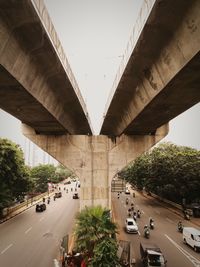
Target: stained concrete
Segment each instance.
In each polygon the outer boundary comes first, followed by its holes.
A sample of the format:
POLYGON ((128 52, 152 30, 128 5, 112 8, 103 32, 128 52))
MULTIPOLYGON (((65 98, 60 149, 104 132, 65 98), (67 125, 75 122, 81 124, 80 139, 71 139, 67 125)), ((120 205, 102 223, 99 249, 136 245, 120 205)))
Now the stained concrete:
POLYGON ((122 135, 121 137, 113 138, 103 135, 94 136, 82 135, 66 135, 58 136, 36 135, 34 129, 24 124, 23 123, 22 129, 23 134, 37 145, 65 166, 72 170, 79 178, 81 183, 80 208, 93 205, 101 205, 105 207, 111 208, 111 182, 114 176, 124 167, 144 152, 149 150, 154 145, 162 139, 168 132, 168 125, 165 125, 158 130, 154 136, 150 135, 144 136, 132 136, 122 135))

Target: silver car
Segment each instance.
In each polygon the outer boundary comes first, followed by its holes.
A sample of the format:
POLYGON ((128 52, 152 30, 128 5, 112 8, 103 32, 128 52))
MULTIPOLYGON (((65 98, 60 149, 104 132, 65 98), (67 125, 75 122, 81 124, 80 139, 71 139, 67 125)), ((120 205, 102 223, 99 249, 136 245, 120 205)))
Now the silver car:
POLYGON ((133 218, 127 218, 125 222, 125 228, 127 233, 138 233, 138 228, 137 224, 133 218))

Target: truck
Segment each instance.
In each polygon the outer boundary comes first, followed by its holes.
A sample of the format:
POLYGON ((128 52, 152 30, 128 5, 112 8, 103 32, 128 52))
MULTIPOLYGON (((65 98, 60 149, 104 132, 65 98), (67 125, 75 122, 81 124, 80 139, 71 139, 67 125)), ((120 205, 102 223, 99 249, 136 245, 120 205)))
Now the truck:
POLYGON ((165 259, 163 254, 161 250, 156 244, 148 243, 140 243, 140 253, 142 262, 144 267, 153 267, 155 266, 166 267, 166 265, 167 261, 165 259))

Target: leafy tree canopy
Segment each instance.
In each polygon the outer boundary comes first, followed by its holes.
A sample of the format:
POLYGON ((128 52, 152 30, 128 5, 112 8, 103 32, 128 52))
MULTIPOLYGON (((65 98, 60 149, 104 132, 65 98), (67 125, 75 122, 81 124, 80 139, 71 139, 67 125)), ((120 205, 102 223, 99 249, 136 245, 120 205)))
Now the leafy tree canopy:
POLYGON ((145 188, 148 191, 150 191, 158 195, 178 203, 181 203, 183 198, 187 198, 186 199, 188 203, 199 199, 200 185, 200 151, 189 147, 182 146, 178 146, 171 143, 162 143, 153 149, 149 152, 142 155, 135 160, 133 164, 130 165, 119 174, 124 177, 124 178, 139 189, 145 188))
POLYGON ((29 178, 29 173, 28 169, 25 165, 22 149, 21 150, 20 146, 9 140, 0 138, 0 209, 10 205, 14 199, 20 196, 25 194, 29 189, 31 185, 31 182, 29 178))

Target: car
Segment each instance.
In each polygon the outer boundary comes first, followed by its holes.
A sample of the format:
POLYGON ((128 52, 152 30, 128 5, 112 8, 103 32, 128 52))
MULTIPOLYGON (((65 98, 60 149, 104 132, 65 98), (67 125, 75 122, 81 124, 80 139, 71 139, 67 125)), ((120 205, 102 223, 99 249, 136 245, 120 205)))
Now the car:
POLYGON ((78 193, 74 193, 73 195, 73 199, 79 199, 78 193))
POLYGON ((138 228, 137 224, 133 218, 126 218, 125 224, 125 228, 127 233, 138 233, 138 228))
POLYGON ((44 203, 40 204, 37 204, 36 207, 36 212, 44 212, 42 211, 46 210, 46 204, 44 203))
POLYGON ((56 192, 54 196, 56 197, 54 198, 58 198, 62 197, 62 192, 56 192))

